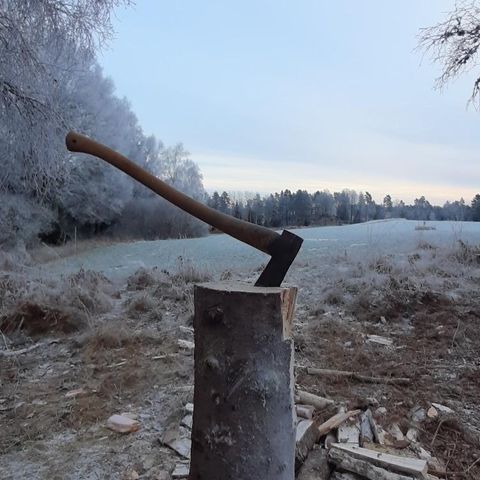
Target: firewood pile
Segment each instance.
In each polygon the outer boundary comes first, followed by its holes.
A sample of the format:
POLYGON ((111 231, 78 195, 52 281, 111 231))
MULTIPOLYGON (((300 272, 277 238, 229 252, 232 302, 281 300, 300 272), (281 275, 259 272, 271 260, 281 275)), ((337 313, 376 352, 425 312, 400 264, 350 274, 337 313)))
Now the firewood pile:
POLYGON ((432 404, 426 409, 419 407, 412 409, 409 418, 400 426, 398 422, 389 422, 387 409, 379 406, 347 411, 341 406, 336 406, 331 400, 298 390, 296 397, 297 431, 295 459, 297 475, 297 480, 383 480, 444 479, 446 475, 446 466, 419 443, 418 438, 422 424, 427 418, 450 417, 455 414, 450 408, 439 404, 432 404))
MULTIPOLYGON (((412 480, 416 479, 437 480, 446 478, 446 466, 419 443, 418 438, 422 424, 426 419, 441 418, 450 418, 455 414, 449 407, 434 403, 427 408, 418 407, 411 410, 409 418, 401 425, 397 422, 390 422, 388 412, 385 408, 378 405, 362 409, 348 410, 333 401, 302 390, 297 390, 295 395, 296 435, 295 467, 297 480, 412 480)), ((193 404, 187 404, 180 425, 163 433, 162 443, 175 451, 180 458, 172 474, 173 479, 188 478, 193 404)))

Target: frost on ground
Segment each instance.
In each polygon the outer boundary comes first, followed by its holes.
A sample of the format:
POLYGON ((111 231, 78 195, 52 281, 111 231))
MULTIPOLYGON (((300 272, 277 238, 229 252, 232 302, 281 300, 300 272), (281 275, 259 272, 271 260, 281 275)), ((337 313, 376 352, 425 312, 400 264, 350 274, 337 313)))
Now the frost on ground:
MULTIPOLYGON (((9 262, 0 276, 0 468, 1 478, 62 479, 132 478, 167 479, 179 457, 159 443, 160 436, 172 425, 178 425, 184 413, 183 406, 193 398, 193 357, 178 339, 193 341, 189 328, 192 322, 193 282, 240 276, 249 281, 259 275, 253 262, 232 273, 228 271, 235 258, 227 257, 210 269, 196 262, 181 242, 180 258, 164 267, 142 268, 127 276, 66 268, 63 275, 43 277, 35 267, 18 267, 19 262, 9 262), (141 426, 140 431, 124 436, 104 428, 111 414, 124 412, 135 416, 141 426)), ((454 416, 424 422, 419 441, 446 463, 449 472, 464 472, 458 478, 480 478, 480 463, 473 464, 480 455, 480 372, 478 364, 480 315, 480 250, 470 237, 454 235, 448 242, 440 229, 419 233, 414 230, 415 222, 403 222, 410 227, 410 235, 390 234, 381 248, 381 226, 351 226, 342 230, 352 235, 349 241, 339 237, 340 227, 302 230, 301 234, 306 238, 304 250, 286 280, 300 288, 295 318, 297 382, 302 389, 344 402, 349 409, 373 403, 386 408, 385 426, 396 421, 406 432, 408 412, 418 406, 428 408, 432 401, 451 407, 454 416), (307 366, 353 371, 374 376, 411 377, 410 386, 364 384, 307 375, 307 366), (390 338, 392 346, 368 341, 368 334, 390 338)), ((119 265, 124 256, 107 261, 119 265)), ((219 235, 212 242, 226 242, 219 235)), ((207 239, 202 239, 200 250, 204 249, 207 239)))

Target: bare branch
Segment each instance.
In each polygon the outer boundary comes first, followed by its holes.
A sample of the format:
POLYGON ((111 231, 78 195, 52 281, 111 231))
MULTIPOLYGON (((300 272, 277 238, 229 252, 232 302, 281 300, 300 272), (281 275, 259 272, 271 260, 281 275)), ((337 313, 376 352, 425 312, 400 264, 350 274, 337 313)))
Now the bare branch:
MULTIPOLYGON (((433 61, 442 65, 442 73, 436 80, 436 88, 442 88, 461 74, 478 66, 478 54, 480 46, 480 8, 475 0, 469 1, 458 1, 453 11, 448 13, 445 20, 434 26, 422 29, 419 38, 419 48, 432 56, 433 61)), ((477 107, 480 106, 480 77, 475 82, 470 101, 474 103, 477 107)))

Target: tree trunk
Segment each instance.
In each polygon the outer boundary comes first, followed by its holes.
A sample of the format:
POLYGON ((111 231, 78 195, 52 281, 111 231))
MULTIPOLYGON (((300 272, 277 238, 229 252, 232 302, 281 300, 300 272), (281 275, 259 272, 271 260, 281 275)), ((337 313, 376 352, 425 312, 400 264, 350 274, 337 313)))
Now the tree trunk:
POLYGON ((266 288, 237 283, 212 283, 195 286, 195 381, 190 480, 293 480, 295 443, 292 319, 296 294, 296 288, 266 288))

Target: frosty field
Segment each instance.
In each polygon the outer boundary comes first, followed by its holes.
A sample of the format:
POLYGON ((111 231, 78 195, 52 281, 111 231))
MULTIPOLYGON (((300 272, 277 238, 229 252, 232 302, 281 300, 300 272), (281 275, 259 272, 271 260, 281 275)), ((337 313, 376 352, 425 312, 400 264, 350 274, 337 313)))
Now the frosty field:
MULTIPOLYGON (((220 273, 226 270, 246 274, 257 269, 268 260, 268 256, 226 235, 220 234, 202 238, 126 243, 103 247, 79 255, 48 263, 40 268, 41 272, 56 274, 73 272, 81 268, 99 271, 111 278, 132 274, 136 270, 141 267, 171 270, 177 265, 179 257, 193 262, 196 267, 214 274, 220 273)), ((418 226, 422 226, 423 222, 393 219, 353 225, 296 229, 295 233, 305 239, 295 264, 309 263, 320 266, 323 260, 341 255, 348 255, 359 258, 380 254, 407 254, 423 242, 440 247, 453 247, 458 240, 475 244, 480 242, 480 222, 426 222, 427 226, 436 230, 414 230, 418 226)))

